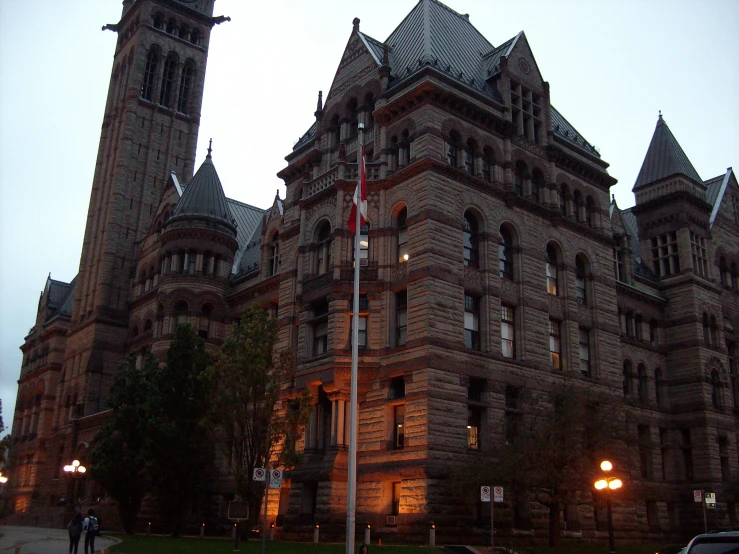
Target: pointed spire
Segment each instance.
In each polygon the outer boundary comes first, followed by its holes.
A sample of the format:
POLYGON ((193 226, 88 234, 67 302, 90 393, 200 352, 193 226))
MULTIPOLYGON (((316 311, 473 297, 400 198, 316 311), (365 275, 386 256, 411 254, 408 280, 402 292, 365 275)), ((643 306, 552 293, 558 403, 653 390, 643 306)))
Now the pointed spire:
POLYGON ((676 174, 681 174, 693 181, 702 185, 702 180, 670 130, 660 111, 655 130, 644 160, 633 188, 635 190, 676 174))
POLYGON ((323 111, 322 110, 322 91, 319 90, 318 95, 317 108, 317 112, 323 111))
POLYGON ((212 138, 210 138, 209 141, 209 147, 208 147, 206 159, 208 160, 212 160, 212 138))

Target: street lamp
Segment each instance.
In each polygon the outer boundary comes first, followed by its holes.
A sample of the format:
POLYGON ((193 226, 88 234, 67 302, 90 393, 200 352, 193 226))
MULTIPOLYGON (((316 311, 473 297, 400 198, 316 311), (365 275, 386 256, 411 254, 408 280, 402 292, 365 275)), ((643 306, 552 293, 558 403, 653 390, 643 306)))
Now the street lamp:
POLYGON ((609 477, 608 474, 614 467, 610 461, 604 460, 600 465, 601 470, 606 474, 605 478, 597 480, 593 486, 598 490, 605 490, 607 502, 607 517, 609 541, 609 554, 615 554, 614 536, 611 499, 611 491, 616 490, 622 487, 623 483, 619 478, 613 477, 609 477))
POLYGON ((1 473, 3 472, 0 472, 0 486, 4 485, 8 480, 8 478, 1 473))
MULTIPOLYGON (((74 479, 74 483, 73 506, 76 501, 77 495, 77 486, 78 480, 84 476, 87 470, 85 466, 81 464, 80 460, 75 460, 69 465, 65 465, 63 469, 68 475, 74 479)), ((81 510, 81 498, 80 500, 80 512, 81 510)))

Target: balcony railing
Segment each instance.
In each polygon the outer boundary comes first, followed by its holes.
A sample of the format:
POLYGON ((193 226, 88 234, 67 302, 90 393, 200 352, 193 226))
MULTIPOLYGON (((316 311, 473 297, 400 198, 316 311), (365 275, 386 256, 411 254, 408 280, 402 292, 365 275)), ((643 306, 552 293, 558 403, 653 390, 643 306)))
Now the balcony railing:
MULTIPOLYGON (((315 179, 306 183, 307 191, 306 198, 310 197, 332 186, 339 177, 339 166, 335 166, 315 179)), ((346 163, 344 170, 344 179, 349 181, 358 179, 358 163, 346 163)), ((380 178, 380 168, 379 164, 367 164, 366 169, 368 181, 377 180, 380 178)))

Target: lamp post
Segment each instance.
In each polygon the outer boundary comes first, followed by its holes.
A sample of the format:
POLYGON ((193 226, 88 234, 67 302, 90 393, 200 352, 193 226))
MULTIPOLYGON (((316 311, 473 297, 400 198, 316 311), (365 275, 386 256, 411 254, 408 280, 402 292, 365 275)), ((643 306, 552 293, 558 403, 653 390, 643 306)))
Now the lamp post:
POLYGON ((598 490, 605 490, 607 503, 607 516, 609 543, 609 554, 615 554, 614 535, 611 498, 611 491, 621 488, 623 485, 622 481, 616 477, 609 477, 608 474, 614 468, 610 461, 605 460, 601 462, 600 467, 604 473, 605 477, 596 481, 593 486, 598 490))
MULTIPOLYGON (((74 481, 73 506, 76 504, 77 494, 77 484, 79 479, 85 476, 87 470, 85 466, 81 464, 80 460, 73 460, 72 464, 68 465, 65 465, 63 469, 67 475, 70 475, 74 481)), ((81 510, 81 498, 80 500, 80 512, 81 510)))

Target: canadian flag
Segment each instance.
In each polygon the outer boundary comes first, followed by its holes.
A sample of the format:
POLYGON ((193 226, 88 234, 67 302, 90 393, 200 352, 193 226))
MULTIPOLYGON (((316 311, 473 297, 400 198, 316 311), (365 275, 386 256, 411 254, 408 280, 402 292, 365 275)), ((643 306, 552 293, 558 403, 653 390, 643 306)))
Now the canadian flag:
POLYGON ((367 191, 365 165, 364 145, 361 150, 359 169, 360 173, 360 178, 354 193, 353 202, 349 217, 347 222, 349 229, 353 234, 357 232, 356 225, 357 205, 359 202, 360 228, 365 225, 367 218, 367 191))

